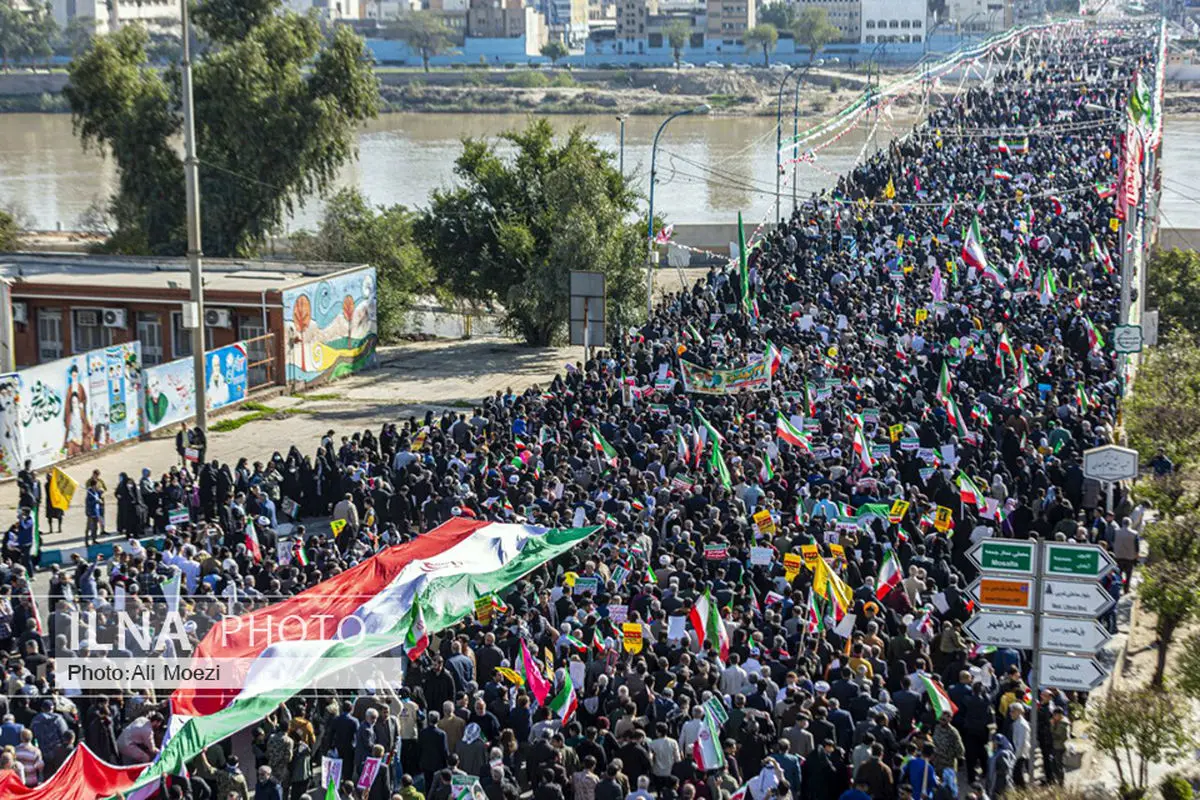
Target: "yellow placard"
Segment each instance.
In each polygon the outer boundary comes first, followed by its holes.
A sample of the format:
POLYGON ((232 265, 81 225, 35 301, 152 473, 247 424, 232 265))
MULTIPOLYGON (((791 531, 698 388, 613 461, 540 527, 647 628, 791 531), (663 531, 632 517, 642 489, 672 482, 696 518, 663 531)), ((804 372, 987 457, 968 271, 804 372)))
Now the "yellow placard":
POLYGON ((892 523, 898 523, 903 520, 910 507, 910 502, 908 501, 897 499, 893 503, 889 511, 889 521, 892 523))
POLYGON ((840 544, 832 543, 828 545, 835 562, 839 561, 845 563, 846 559, 844 547, 840 544))
POLYGON ((1112 217, 1109 221, 1109 227, 1112 232, 1118 232, 1120 226, 1120 222, 1118 218, 1112 217))
POLYGON ((918 308, 915 312, 915 321, 918 325, 923 322, 927 319, 928 315, 927 309, 923 308, 918 308))
POLYGON ((627 622, 622 624, 623 644, 625 651, 632 653, 637 653, 641 652, 643 645, 642 627, 640 623, 634 622, 627 622))
POLYGON ((342 519, 333 519, 330 523, 330 528, 332 533, 336 538, 347 525, 347 521, 342 519))
POLYGON ((896 241, 896 246, 898 250, 902 250, 905 242, 905 238, 903 234, 899 234, 896 241))
POLYGON ((475 600, 474 609, 475 616, 479 623, 483 625, 489 624, 491 620, 493 612, 493 608, 490 596, 485 596, 475 600))
POLYGON ((507 667, 496 667, 495 669, 496 673, 507 680, 511 683, 517 686, 524 686, 525 682, 523 677, 512 669, 507 667))
POLYGON ((889 434, 892 444, 900 440, 904 430, 904 425, 900 422, 889 427, 889 434))
POLYGON ((952 528, 953 524, 953 513, 952 509, 942 506, 938 506, 935 513, 935 528, 940 532, 944 533, 952 528))
POLYGON ((1016 189, 1015 194, 1015 198, 1017 202, 1023 201, 1024 196, 1024 192, 1020 189, 1016 189))
POLYGON ((574 571, 567 571, 563 577, 563 585, 569 587, 573 588, 578 576, 574 571))
POLYGON ((773 534, 776 530, 774 522, 769 511, 764 509, 757 512, 753 515, 753 519, 759 531, 765 535, 773 534))
POLYGON ((803 565, 803 560, 801 555, 796 553, 785 553, 783 557, 783 562, 785 573, 785 578, 790 582, 798 575, 803 565))
POLYGON ((813 570, 820 557, 819 549, 816 544, 806 544, 801 546, 801 554, 803 558, 804 564, 808 569, 813 570))
POLYGON ((54 467, 51 472, 51 478, 49 488, 49 499, 52 506, 56 509, 65 511, 69 506, 74 494, 78 487, 78 483, 66 473, 57 467, 54 467))

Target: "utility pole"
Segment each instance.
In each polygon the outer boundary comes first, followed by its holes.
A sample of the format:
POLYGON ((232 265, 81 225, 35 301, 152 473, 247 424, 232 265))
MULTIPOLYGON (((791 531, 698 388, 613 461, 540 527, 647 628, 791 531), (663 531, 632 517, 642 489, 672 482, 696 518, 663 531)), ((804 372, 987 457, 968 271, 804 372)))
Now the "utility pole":
POLYGON ((196 426, 206 433, 205 317, 203 287, 200 203, 196 149, 188 4, 185 0, 181 2, 182 26, 182 82, 184 125, 184 160, 187 230, 187 256, 190 274, 190 301, 195 313, 193 320, 192 338, 196 426))

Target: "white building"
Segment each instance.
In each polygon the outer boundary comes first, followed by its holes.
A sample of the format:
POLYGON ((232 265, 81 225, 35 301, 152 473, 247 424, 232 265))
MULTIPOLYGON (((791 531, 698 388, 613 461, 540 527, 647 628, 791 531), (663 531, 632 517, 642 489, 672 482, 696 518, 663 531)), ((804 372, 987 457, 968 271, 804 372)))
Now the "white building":
POLYGON ((953 25, 956 33, 991 33, 1008 29, 1013 23, 1013 0, 946 0, 946 6, 949 24, 953 25))
POLYGON ((826 9, 828 21, 839 30, 841 42, 860 42, 862 0, 794 0, 798 12, 802 9, 810 7, 817 7, 826 9))
MULTIPOLYGON (((72 19, 90 18, 95 20, 95 33, 100 34, 110 33, 129 23, 139 23, 156 32, 174 32, 177 36, 181 27, 181 9, 180 0, 50 0, 51 10, 57 24, 63 29, 72 19)), ((16 0, 16 7, 27 7, 36 3, 41 6, 46 0, 16 0)))
POLYGON ((907 43, 924 41, 926 29, 926 0, 862 0, 861 21, 861 44, 873 44, 883 42, 907 43))

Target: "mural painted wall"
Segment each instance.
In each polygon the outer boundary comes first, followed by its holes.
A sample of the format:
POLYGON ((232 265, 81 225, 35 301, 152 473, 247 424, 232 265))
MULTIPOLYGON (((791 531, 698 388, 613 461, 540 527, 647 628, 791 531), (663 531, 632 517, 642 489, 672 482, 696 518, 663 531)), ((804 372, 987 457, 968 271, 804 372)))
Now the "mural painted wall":
POLYGON ((376 269, 368 267, 282 292, 286 357, 286 378, 288 382, 310 382, 322 379, 335 379, 376 365, 377 328, 376 289, 376 269))
POLYGON ((0 377, 0 476, 14 476, 26 458, 37 468, 136 437, 142 432, 141 401, 142 392, 141 343, 136 341, 96 350, 0 377))
MULTIPOLYGON (((188 357, 144 369, 144 411, 147 432, 187 420, 195 414, 194 372, 192 359, 188 357)), ((246 398, 248 388, 246 347, 242 342, 208 351, 205 358, 206 372, 206 406, 209 412, 241 401, 246 398)))

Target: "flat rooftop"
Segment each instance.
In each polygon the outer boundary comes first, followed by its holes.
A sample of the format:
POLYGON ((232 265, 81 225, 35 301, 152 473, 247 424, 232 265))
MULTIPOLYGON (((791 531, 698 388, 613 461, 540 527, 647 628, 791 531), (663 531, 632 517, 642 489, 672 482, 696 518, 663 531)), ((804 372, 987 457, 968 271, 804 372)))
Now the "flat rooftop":
MULTIPOLYGON (((125 287, 135 290, 189 290, 190 275, 185 258, 161 257, 138 257, 39 252, 35 253, 0 253, 0 278, 12 280, 14 293, 19 294, 22 283, 45 286, 84 287, 88 286, 125 287)), ((353 263, 244 259, 206 259, 203 263, 205 290, 261 293, 265 290, 279 290, 320 277, 363 266, 353 263)))

